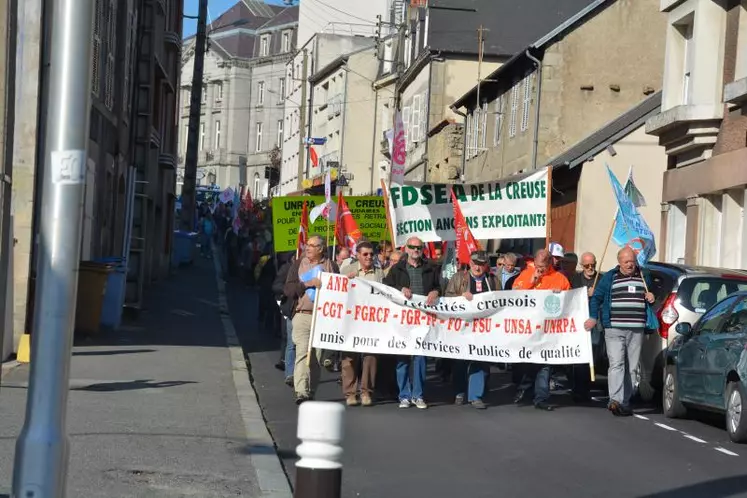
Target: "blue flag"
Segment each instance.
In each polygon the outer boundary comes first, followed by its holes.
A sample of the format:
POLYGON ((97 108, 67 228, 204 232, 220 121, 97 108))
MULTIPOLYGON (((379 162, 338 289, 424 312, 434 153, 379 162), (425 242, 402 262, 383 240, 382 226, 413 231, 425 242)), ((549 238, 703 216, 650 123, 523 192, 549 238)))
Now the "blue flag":
POLYGON ((622 247, 629 246, 636 252, 639 266, 645 266, 656 253, 655 239, 653 233, 612 171, 607 164, 610 182, 618 205, 618 209, 612 238, 617 245, 622 247))

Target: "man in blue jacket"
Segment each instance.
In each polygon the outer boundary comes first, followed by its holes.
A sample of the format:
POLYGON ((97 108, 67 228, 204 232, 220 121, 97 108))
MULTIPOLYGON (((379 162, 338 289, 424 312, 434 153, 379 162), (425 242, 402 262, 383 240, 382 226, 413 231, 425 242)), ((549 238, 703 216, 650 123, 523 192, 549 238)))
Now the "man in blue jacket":
POLYGON ((600 280, 589 302, 589 310, 590 318, 585 323, 585 329, 593 330, 601 311, 601 318, 605 331, 606 346, 609 359, 608 381, 609 397, 608 409, 616 416, 631 416, 630 399, 633 393, 633 380, 639 361, 644 332, 652 314, 651 306, 656 298, 650 291, 652 279, 638 267, 634 251, 629 246, 618 251, 618 266, 604 275, 600 280))

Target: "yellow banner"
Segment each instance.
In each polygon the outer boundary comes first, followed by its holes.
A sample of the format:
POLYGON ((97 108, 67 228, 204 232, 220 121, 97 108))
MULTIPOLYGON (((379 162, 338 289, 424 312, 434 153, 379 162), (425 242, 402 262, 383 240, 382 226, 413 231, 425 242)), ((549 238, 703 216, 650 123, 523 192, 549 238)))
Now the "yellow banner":
MULTIPOLYGON (((286 197, 273 197, 272 202, 273 228, 274 247, 276 252, 295 251, 302 210, 304 201, 308 202, 309 213, 316 205, 324 203, 324 196, 288 196, 286 197)), ((386 210, 383 197, 375 196, 350 196, 345 199, 364 237, 374 243, 384 240, 390 240, 386 222, 386 210)), ((309 235, 318 234, 326 240, 327 234, 327 220, 320 216, 310 227, 309 235)), ((330 222, 330 243, 334 245, 335 220, 330 222)))

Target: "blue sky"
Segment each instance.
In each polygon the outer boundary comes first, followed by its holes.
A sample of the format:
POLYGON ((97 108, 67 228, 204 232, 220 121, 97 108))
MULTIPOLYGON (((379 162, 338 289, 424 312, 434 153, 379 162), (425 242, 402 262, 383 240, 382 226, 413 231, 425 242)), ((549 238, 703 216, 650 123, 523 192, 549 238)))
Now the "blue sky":
MULTIPOLYGON (((209 14, 208 23, 216 18, 240 0, 209 0, 208 7, 209 14)), ((184 0, 184 15, 196 16, 198 11, 198 0, 184 0)), ((183 26, 183 37, 192 36, 196 30, 196 20, 192 19, 184 19, 183 26)), ((283 5, 283 0, 265 0, 266 3, 273 5, 283 5)))

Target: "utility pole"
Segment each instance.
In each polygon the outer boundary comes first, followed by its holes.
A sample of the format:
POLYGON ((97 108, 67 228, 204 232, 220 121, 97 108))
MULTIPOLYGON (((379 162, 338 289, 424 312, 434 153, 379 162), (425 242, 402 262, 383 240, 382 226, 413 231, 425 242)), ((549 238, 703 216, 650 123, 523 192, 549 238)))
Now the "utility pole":
POLYGON ((201 110, 204 66, 204 58, 206 47, 206 24, 208 5, 208 0, 199 0, 192 83, 190 99, 190 111, 188 125, 188 134, 184 174, 181 196, 182 200, 181 219, 180 229, 183 231, 192 232, 195 226, 196 202, 196 182, 199 145, 199 130, 201 110))
POLYGON ((483 59, 484 47, 484 31, 487 31, 481 24, 478 29, 478 58, 477 79, 476 92, 477 106, 476 108, 481 111, 480 91, 481 83, 481 68, 483 59))
POLYGON ((44 169, 41 202, 38 273, 31 357, 31 367, 24 425, 17 441, 14 466, 13 496, 28 498, 64 498, 69 451, 66 430, 66 418, 71 354, 76 302, 89 127, 91 84, 91 43, 95 0, 49 0, 47 5, 52 18, 44 35, 50 42, 41 45, 50 47, 49 92, 46 107, 40 114, 46 119, 44 153, 40 155, 44 169))
POLYGON ((305 132, 307 117, 307 94, 308 72, 308 53, 307 49, 303 49, 302 73, 301 86, 301 101, 299 121, 299 141, 297 177, 297 190, 300 191, 303 189, 304 162, 305 132))

